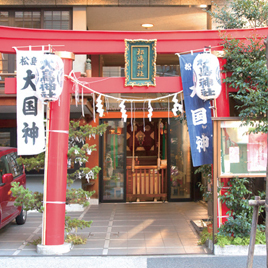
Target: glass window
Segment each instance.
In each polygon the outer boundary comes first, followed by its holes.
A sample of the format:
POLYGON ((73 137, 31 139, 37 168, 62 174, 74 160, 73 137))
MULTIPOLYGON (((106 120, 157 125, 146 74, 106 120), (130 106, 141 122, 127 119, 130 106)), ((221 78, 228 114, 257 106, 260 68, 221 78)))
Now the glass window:
MULTIPOLYGON (((3 11, 5 10, 0 11, 0 25, 7 26, 12 26, 24 28, 34 28, 38 29, 42 28, 49 29, 62 29, 67 30, 71 29, 71 10, 52 10, 50 11, 42 9, 36 10, 19 10, 9 9, 11 10, 3 11)), ((14 73, 16 68, 15 55, 13 54, 6 54, 0 53, 0 87, 3 87, 4 85, 5 76, 1 75, 1 73, 14 73)))
POLYGON ((103 177, 102 194, 103 200, 123 200, 124 192, 124 147, 125 135, 124 122, 120 121, 109 120, 104 122, 104 123, 108 124, 107 131, 103 134, 103 177))
POLYGON ((157 65, 156 68, 156 75, 161 77, 163 76, 167 77, 180 76, 180 66, 178 65, 157 65))
POLYGON ((9 12, 7 11, 0 11, 0 25, 5 26, 9 26, 9 12))
POLYGON ((14 178, 15 178, 23 174, 23 167, 19 165, 18 164, 16 160, 17 158, 17 154, 15 153, 11 153, 6 156, 7 158, 8 163, 10 171, 10 174, 11 172, 14 178))
POLYGON ((171 152, 170 157, 170 168, 171 190, 171 199, 179 199, 190 198, 191 171, 192 167, 190 157, 190 146, 189 135, 187 125, 185 121, 181 122, 173 118, 170 121, 170 148, 171 152))
POLYGON ((221 176, 231 175, 244 176, 251 174, 251 175, 256 174, 265 175, 267 163, 267 134, 263 133, 259 133, 255 134, 252 133, 248 135, 249 127, 247 126, 241 126, 241 121, 222 121, 221 124, 221 176))
POLYGON ((9 131, 7 132, 0 132, 0 146, 3 147, 10 147, 10 133, 9 131))
POLYGON ((6 160, 6 156, 2 156, 0 159, 0 183, 2 183, 2 175, 9 173, 8 165, 7 164, 6 160))
POLYGON ((15 11, 15 27, 30 28, 41 28, 41 11, 15 11))
MULTIPOLYGON (((8 54, 4 54, 0 52, 0 86, 4 86, 4 76, 1 76, 1 73, 7 73, 8 71, 8 54)), ((0 25, 5 26, 9 26, 9 12, 7 11, 0 11, 0 25)))
POLYGON ((44 11, 44 28, 47 29, 59 29, 66 30, 71 29, 70 25, 70 11, 44 11))
POLYGON ((8 73, 8 54, 5 54, 0 52, 0 82, 0 86, 4 86, 4 82, 5 78, 4 76, 1 76, 1 73, 8 73))

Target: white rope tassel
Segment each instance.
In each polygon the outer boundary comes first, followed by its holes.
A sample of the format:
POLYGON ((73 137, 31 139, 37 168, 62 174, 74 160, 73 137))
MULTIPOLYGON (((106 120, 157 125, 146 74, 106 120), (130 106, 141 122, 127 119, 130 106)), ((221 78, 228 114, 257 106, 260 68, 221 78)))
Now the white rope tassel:
POLYGON ((95 123, 96 121, 95 108, 95 95, 93 92, 93 117, 95 123))
POLYGON ((182 105, 178 103, 177 95, 179 94, 175 94, 172 100, 174 103, 172 111, 175 117, 176 115, 177 117, 177 111, 183 112, 182 111, 182 105))
POLYGON ((102 98, 101 100, 102 95, 99 95, 96 102, 97 102, 96 106, 97 108, 97 112, 98 112, 100 117, 102 117, 104 113, 104 111, 102 103, 102 98))
POLYGON ((150 123, 151 121, 153 109, 151 105, 151 100, 149 100, 148 103, 148 116, 150 123))
POLYGON ((122 117, 125 123, 127 120, 127 116, 124 102, 126 101, 124 100, 120 103, 119 108, 120 106, 120 112, 122 113, 122 117))
POLYGON ((145 102, 143 102, 143 129, 145 133, 145 102))

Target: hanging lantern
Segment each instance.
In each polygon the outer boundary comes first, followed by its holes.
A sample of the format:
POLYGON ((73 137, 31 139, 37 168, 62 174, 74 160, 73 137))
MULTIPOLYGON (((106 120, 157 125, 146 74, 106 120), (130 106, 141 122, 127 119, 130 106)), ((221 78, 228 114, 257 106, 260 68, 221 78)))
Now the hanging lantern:
POLYGON ((36 68, 35 78, 36 88, 36 94, 39 99, 44 102, 49 101, 57 101, 59 98, 62 92, 64 80, 64 65, 62 59, 58 56, 54 54, 44 54, 42 58, 39 59, 36 68))
POLYGON ((193 64, 193 77, 195 90, 198 97, 204 100, 216 99, 220 95, 221 91, 221 80, 220 73, 219 62, 216 56, 208 53, 203 53, 205 54, 200 54, 195 57, 193 64))

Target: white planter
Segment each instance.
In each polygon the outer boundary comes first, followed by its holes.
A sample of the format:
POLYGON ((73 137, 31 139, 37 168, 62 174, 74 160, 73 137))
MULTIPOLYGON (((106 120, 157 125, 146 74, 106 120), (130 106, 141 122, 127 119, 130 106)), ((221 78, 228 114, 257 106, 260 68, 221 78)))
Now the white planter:
POLYGON ((67 205, 66 206, 66 212, 80 212, 84 211, 85 207, 81 206, 83 205, 77 204, 69 204, 67 205))
MULTIPOLYGON (((220 247, 219 245, 215 245, 214 248, 214 254, 217 255, 238 255, 247 256, 248 254, 248 247, 250 246, 241 246, 231 245, 227 245, 224 247, 220 247)), ((255 245, 254 252, 254 256, 256 255, 260 255, 265 256, 266 254, 266 245, 255 245)))

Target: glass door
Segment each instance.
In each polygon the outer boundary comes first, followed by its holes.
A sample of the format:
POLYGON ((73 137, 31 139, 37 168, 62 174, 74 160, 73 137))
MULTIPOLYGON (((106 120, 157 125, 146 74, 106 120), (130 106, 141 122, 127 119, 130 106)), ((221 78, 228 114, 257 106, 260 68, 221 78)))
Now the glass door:
POLYGON ((100 175, 100 202, 106 202, 125 201, 125 181, 126 165, 125 163, 126 159, 125 155, 126 149, 126 134, 124 122, 120 120, 103 120, 100 122, 108 125, 107 129, 101 138, 100 143, 101 152, 100 155, 101 170, 100 175))
POLYGON ((170 171, 170 189, 169 187, 170 195, 170 200, 179 201, 184 199, 186 200, 191 198, 191 177, 192 169, 190 151, 190 146, 189 135, 187 126, 186 121, 181 122, 171 117, 169 126, 170 128, 170 137, 169 141, 170 155, 169 163, 170 171))

